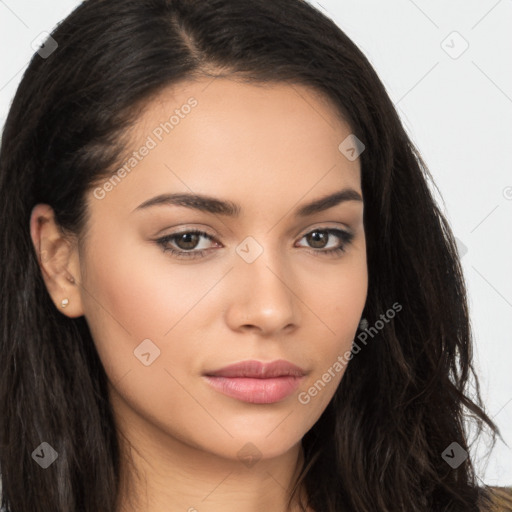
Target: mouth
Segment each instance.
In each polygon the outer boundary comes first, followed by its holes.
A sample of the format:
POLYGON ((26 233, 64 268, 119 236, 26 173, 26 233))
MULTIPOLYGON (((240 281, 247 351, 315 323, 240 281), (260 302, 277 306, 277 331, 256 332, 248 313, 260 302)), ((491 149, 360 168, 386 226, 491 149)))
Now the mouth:
POLYGON ((299 367, 285 360, 279 360, 267 363, 252 360, 233 364, 217 370, 208 372, 203 375, 206 382, 214 389, 225 395, 244 402, 258 404, 267 404, 274 403, 284 400, 296 390, 306 375, 305 371, 299 367))

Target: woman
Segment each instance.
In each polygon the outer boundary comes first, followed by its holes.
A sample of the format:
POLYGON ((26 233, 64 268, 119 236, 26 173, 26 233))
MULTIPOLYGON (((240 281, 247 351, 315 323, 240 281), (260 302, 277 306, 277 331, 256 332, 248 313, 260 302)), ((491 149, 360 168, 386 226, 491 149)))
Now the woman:
POLYGON ((366 58, 333 22, 302 0, 110 0, 87 0, 62 22, 28 66, 7 118, 0 156, 2 290, 0 465, 2 469, 3 505, 11 512, 60 511, 158 512, 163 511, 460 511, 492 510, 494 491, 478 486, 463 421, 468 413, 494 436, 500 432, 484 411, 478 391, 471 397, 466 387, 473 368, 465 287, 452 233, 429 192, 427 170, 407 136, 385 90, 366 58))

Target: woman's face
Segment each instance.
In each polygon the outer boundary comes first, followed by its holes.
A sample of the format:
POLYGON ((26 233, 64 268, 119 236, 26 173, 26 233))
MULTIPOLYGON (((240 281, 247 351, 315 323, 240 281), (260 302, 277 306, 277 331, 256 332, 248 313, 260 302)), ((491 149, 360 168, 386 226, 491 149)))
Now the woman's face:
POLYGON ((173 446, 189 446, 227 458, 274 457, 294 447, 315 423, 334 394, 346 367, 338 362, 351 347, 368 292, 363 208, 359 160, 338 147, 351 133, 350 127, 338 118, 333 108, 308 88, 286 85, 259 86, 218 79, 186 83, 152 101, 136 123, 124 169, 89 192, 90 223, 84 251, 79 254, 81 305, 109 379, 110 398, 121 426, 135 436, 173 446), (190 198, 173 204, 165 195, 184 194, 190 198), (318 204, 318 200, 345 191, 341 199, 318 204), (253 361, 235 370, 220 372, 223 367, 253 361), (257 365, 281 361, 269 370, 257 365), (194 194, 211 200, 192 199, 194 194), (326 253, 342 246, 343 251, 326 253))

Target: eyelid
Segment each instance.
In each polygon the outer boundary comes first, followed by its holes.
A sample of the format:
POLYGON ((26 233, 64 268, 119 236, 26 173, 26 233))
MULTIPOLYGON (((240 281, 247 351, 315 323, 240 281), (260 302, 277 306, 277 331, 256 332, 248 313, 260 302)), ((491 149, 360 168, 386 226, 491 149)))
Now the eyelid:
MULTIPOLYGON (((185 228, 175 232, 170 233, 169 235, 165 235, 161 238, 167 239, 171 239, 179 236, 183 234, 198 234, 200 237, 208 239, 213 243, 222 246, 221 242, 218 241, 216 236, 205 230, 201 228, 185 228)), ((211 249, 209 248, 207 249, 195 249, 188 251, 183 252, 194 252, 207 251, 211 249)))
POLYGON ((309 227, 304 230, 300 230, 297 237, 302 237, 308 234, 313 231, 319 230, 321 231, 336 230, 343 231, 349 233, 353 233, 352 229, 347 226, 349 225, 343 224, 341 226, 339 222, 334 225, 330 225, 329 222, 323 222, 313 224, 313 227, 309 227))

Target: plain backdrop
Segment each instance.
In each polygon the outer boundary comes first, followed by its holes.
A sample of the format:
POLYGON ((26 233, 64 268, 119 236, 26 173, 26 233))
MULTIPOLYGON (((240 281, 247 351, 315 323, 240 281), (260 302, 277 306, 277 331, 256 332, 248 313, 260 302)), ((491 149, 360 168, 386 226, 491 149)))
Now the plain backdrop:
MULTIPOLYGON (((457 237, 470 296, 470 308, 475 337, 475 357, 485 403, 489 414, 499 426, 506 444, 500 440, 487 460, 485 443, 481 442, 472 449, 477 457, 478 476, 488 485, 512 485, 512 158, 512 0, 388 0, 323 0, 319 2, 308 1, 334 20, 365 53, 381 78, 401 117, 406 129, 422 153, 441 195, 436 195, 457 237)), ((19 82, 34 51, 31 45, 41 32, 49 31, 81 2, 74 0, 0 0, 0 122, 2 126, 19 82)))

